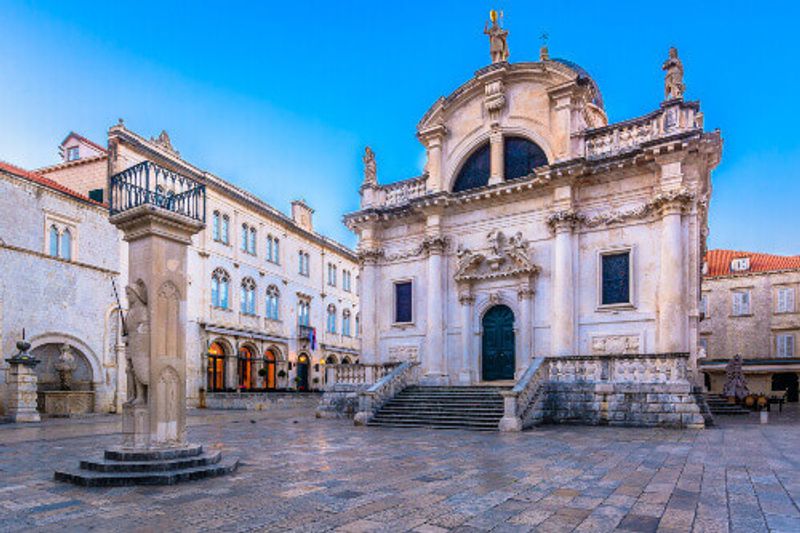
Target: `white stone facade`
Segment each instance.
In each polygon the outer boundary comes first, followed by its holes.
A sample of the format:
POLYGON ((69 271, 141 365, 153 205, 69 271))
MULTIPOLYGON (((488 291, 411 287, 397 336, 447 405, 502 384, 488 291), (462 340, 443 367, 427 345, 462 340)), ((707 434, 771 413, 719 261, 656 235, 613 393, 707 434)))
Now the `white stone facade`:
POLYGON ((148 140, 118 124, 109 130, 110 172, 116 174, 146 159, 207 185, 206 228, 194 237, 189 252, 188 336, 187 389, 190 404, 198 403, 201 389, 207 392, 224 390, 235 391, 266 388, 265 376, 257 375, 267 351, 275 357, 274 381, 269 388, 296 389, 300 356, 308 356, 307 390, 321 390, 324 385, 326 362, 357 362, 359 355, 358 263, 351 250, 315 232, 313 228, 312 210, 301 201, 292 205, 292 217, 288 217, 252 194, 184 161, 163 137, 148 140), (214 342, 225 352, 224 378, 213 387, 209 380, 207 352, 214 342), (222 305, 221 296, 215 303, 212 291, 212 279, 215 273, 226 276, 228 283, 227 305, 222 305), (299 326, 299 302, 309 302, 308 326, 316 330, 316 345, 312 348, 307 329, 299 326), (277 315, 268 312, 267 289, 277 289, 277 315), (243 306, 242 286, 246 281, 253 290, 253 304, 243 306), (244 347, 257 361, 250 365, 236 357, 244 347), (328 332, 328 310, 334 308, 334 332, 328 332), (300 253, 304 256, 305 268, 300 270, 300 253), (245 226, 247 230, 247 243, 242 233, 245 226), (328 273, 335 266, 335 274, 328 273))
POLYGON ((21 338, 23 327, 32 346, 31 353, 43 361, 36 368, 40 390, 57 388, 57 378, 53 365, 63 344, 71 345, 79 363, 73 377, 77 389, 94 391, 94 412, 109 412, 120 400, 118 382, 124 384, 124 351, 121 343, 118 309, 112 285, 125 275, 125 253, 117 230, 107 222, 107 207, 31 179, 29 173, 9 167, 0 171, 0 262, 3 266, 0 280, 0 413, 7 400, 8 365, 5 360, 16 352, 15 343, 21 338), (52 228, 60 240, 51 254, 52 228), (68 231, 69 239, 63 240, 68 231))
POLYGON ((348 224, 360 236, 359 251, 362 264, 363 363, 420 360, 423 383, 470 384, 486 380, 484 325, 488 310, 505 305, 513 314, 514 379, 518 379, 535 356, 688 352, 692 369, 696 355, 701 261, 705 245, 711 171, 720 160, 721 140, 718 132, 704 133, 699 104, 678 99, 667 100, 652 114, 608 126, 598 88, 582 69, 568 62, 547 59, 534 63, 496 63, 483 69, 450 95, 439 99, 417 125, 418 136, 428 152, 425 174, 411 180, 380 186, 369 172, 361 189, 362 209, 345 217, 348 224), (625 300, 605 305, 602 266, 606 255, 627 256, 625 300), (517 141, 538 146, 547 162, 509 180, 506 146, 517 141), (460 184, 471 161, 483 151, 489 155, 482 183, 464 188, 460 184), (396 297, 406 302, 406 282, 411 282, 411 314, 398 323, 396 297))

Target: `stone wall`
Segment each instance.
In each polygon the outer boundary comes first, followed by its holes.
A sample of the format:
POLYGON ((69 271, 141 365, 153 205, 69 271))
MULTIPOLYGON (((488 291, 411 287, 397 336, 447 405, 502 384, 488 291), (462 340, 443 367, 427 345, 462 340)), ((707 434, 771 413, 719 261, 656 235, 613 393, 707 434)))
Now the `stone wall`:
POLYGON ((317 406, 320 402, 321 394, 317 393, 309 393, 276 392, 272 393, 211 393, 206 395, 206 408, 211 409, 234 410, 266 410, 288 408, 309 408, 317 406))
POLYGON ((331 418, 352 419, 355 415, 358 409, 359 401, 358 396, 360 391, 364 390, 371 385, 358 385, 338 384, 328 390, 326 390, 316 409, 316 418, 331 418))
POLYGON ((588 425, 604 425, 646 427, 701 428, 705 425, 700 410, 691 392, 691 387, 688 383, 646 384, 620 383, 567 383, 551 382, 546 385, 546 396, 543 407, 542 423, 570 423, 588 425))
MULTIPOLYGON (((79 371, 75 381, 85 382, 81 388, 95 391, 94 412, 112 412, 120 398, 116 393, 117 383, 124 383, 124 365, 120 365, 118 317, 112 283, 114 279, 120 292, 123 287, 119 280, 126 275, 126 262, 117 230, 107 222, 107 209, 70 196, 22 178, 0 173, 0 209, 4 214, 0 219, 0 264, 5 275, 0 280, 0 414, 4 411, 6 396, 6 359, 16 352, 15 343, 19 340, 24 327, 33 353, 67 344, 82 355, 88 367, 79 371), (69 228, 72 235, 72 260, 51 257, 48 252, 48 229, 51 222, 69 228)), ((37 371, 47 372, 48 367, 45 361, 37 371)))

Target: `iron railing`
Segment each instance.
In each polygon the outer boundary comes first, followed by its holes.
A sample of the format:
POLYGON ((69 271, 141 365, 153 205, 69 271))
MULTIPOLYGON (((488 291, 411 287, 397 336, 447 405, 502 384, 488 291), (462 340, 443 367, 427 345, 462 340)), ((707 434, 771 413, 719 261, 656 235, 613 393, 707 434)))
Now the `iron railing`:
POLYGON ((114 215, 142 205, 152 205, 206 223, 206 185, 160 166, 150 161, 143 161, 111 177, 109 183, 109 198, 110 214, 114 215))

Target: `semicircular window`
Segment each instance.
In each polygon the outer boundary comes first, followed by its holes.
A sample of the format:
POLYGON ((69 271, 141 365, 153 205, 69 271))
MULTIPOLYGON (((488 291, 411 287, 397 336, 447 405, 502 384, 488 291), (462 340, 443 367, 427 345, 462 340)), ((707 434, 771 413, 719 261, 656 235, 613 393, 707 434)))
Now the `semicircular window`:
POLYGON ((504 137, 504 174, 505 180, 512 180, 527 176, 537 167, 549 164, 547 158, 543 150, 537 145, 526 138, 518 137, 504 137))
POLYGON ((453 192, 458 192, 484 186, 488 184, 490 172, 490 144, 487 142, 472 153, 462 167, 457 177, 453 188, 453 192))

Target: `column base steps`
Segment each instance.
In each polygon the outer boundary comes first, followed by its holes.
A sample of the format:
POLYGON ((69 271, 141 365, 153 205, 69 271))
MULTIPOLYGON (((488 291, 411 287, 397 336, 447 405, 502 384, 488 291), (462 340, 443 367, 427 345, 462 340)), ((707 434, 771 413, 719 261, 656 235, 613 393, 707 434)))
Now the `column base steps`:
POLYGON ((80 461, 79 469, 55 471, 54 480, 87 487, 111 487, 141 485, 172 485, 183 482, 225 475, 233 472, 239 467, 239 457, 223 458, 221 452, 205 452, 202 446, 195 445, 180 448, 161 450, 129 450, 118 448, 106 450, 101 459, 80 461))
POLYGON ((503 399, 499 392, 512 387, 486 386, 412 386, 403 390, 394 398, 384 404, 366 425, 371 426, 407 428, 460 429, 480 431, 497 431, 499 422, 503 415, 503 399))
POLYGON ((744 415, 749 414, 752 412, 738 404, 732 404, 728 403, 727 398, 720 395, 712 394, 707 394, 706 399, 709 409, 713 415, 744 415))

